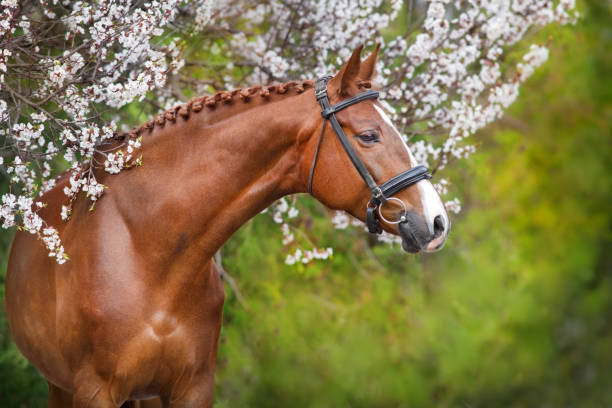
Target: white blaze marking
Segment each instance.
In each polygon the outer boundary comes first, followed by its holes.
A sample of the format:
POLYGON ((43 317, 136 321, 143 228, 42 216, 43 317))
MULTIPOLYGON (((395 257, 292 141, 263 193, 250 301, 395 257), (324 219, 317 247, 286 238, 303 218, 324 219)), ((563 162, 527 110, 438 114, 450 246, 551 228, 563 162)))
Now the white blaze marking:
MULTIPOLYGON (((421 180, 415 184, 418 187, 425 218, 430 234, 434 234, 433 225, 434 218, 439 215, 444 219, 444 226, 448 229, 449 224, 448 215, 439 195, 429 180, 421 180)), ((418 164, 415 158, 405 142, 403 140, 399 132, 389 117, 383 109, 376 104, 373 104, 376 110, 382 118, 385 123, 394 131, 395 135, 399 138, 409 155, 410 159, 410 166, 413 167, 418 164)))

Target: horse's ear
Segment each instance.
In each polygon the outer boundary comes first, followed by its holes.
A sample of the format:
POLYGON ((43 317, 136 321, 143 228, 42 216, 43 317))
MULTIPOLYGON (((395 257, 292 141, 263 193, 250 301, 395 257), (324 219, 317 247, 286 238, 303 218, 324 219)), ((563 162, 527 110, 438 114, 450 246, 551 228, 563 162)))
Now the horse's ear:
POLYGON ((375 73, 376 65, 378 54, 381 44, 377 42, 375 49, 360 65, 359 78, 363 80, 371 80, 375 73))
POLYGON ((330 87, 338 90, 339 94, 346 95, 351 87, 356 85, 356 81, 359 75, 361 62, 361 52, 363 48, 363 45, 359 45, 353 52, 349 59, 342 67, 338 73, 330 82, 330 87))

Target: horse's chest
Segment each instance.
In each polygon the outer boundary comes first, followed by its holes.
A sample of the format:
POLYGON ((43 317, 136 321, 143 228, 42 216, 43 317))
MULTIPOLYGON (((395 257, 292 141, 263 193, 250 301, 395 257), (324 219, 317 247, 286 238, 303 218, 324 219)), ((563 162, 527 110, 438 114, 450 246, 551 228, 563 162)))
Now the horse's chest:
MULTIPOLYGON (((213 265, 198 274, 189 285, 171 281, 161 284, 132 283, 121 288, 114 286, 107 291, 103 284, 85 300, 81 300, 77 318, 66 313, 62 314, 67 326, 80 327, 77 338, 68 339, 60 345, 64 355, 72 361, 73 370, 80 369, 84 363, 103 378, 113 379, 113 386, 120 389, 119 394, 131 395, 135 392, 147 392, 153 387, 177 386, 189 382, 191 378, 214 367, 224 299, 223 286, 213 265)), ((166 393, 173 394, 177 390, 165 390, 166 393)))
POLYGON ((134 323, 138 329, 130 328, 131 335, 123 338, 117 338, 111 354, 111 349, 98 355, 108 364, 108 355, 115 355, 112 372, 108 372, 106 377, 115 378, 128 395, 132 395, 159 387, 158 392, 168 395, 180 395, 182 390, 190 387, 195 378, 200 378, 205 373, 214 370, 219 332, 222 317, 221 312, 223 301, 222 293, 216 290, 211 293, 199 293, 198 298, 188 299, 173 308, 164 308, 163 303, 151 302, 151 312, 138 323, 134 323))

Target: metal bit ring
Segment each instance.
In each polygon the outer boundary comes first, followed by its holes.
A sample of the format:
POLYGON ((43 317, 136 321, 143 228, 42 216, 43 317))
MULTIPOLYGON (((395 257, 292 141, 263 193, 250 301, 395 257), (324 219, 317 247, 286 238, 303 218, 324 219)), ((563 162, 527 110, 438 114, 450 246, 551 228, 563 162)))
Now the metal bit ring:
POLYGON ((387 199, 387 201, 378 206, 378 212, 380 219, 384 221, 385 223, 393 225, 394 224, 398 224, 406 221, 407 208, 404 202, 401 200, 395 197, 391 197, 387 199), (386 202, 388 202, 393 200, 399 202, 403 209, 402 215, 398 221, 391 221, 385 218, 382 213, 382 208, 386 202))

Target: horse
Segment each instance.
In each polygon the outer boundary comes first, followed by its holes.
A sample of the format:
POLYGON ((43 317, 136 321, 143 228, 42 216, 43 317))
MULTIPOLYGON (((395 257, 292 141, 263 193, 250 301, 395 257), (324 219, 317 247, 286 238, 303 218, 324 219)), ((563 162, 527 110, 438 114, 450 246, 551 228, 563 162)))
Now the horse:
POLYGON ((91 209, 91 199, 81 192, 71 203, 62 190, 71 183, 69 173, 59 176, 57 186, 39 198, 47 204, 39 214, 57 229, 70 260, 60 265, 31 233, 17 232, 11 249, 6 280, 6 309, 10 331, 22 354, 45 376, 49 387, 49 407, 100 408, 143 406, 153 399, 155 406, 174 408, 213 406, 214 375, 224 299, 223 285, 213 256, 239 227, 284 195, 311 192, 312 196, 330 209, 342 210, 370 224, 374 216, 376 227, 401 237, 405 251, 436 251, 445 243, 451 225, 441 199, 407 147, 371 87, 379 46, 363 62, 359 45, 335 76, 326 79, 320 89, 310 80, 254 87, 197 98, 163 113, 114 142, 118 146, 135 137, 141 137, 142 166, 135 166, 113 175, 93 166, 91 170, 107 190, 91 209), (381 198, 378 183, 391 179, 405 184, 392 191, 382 188, 396 200, 381 198), (72 214, 66 222, 60 218, 61 205, 71 204, 72 214), (408 171, 416 174, 398 177, 408 171))

